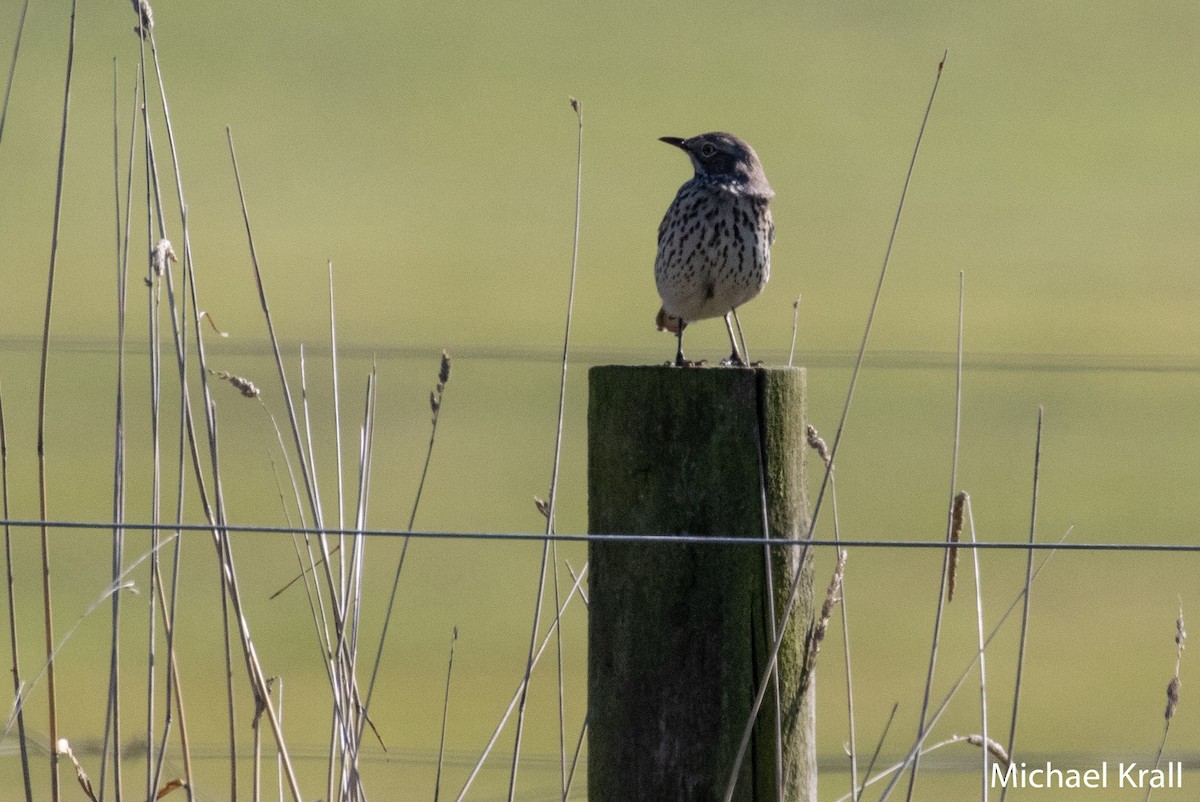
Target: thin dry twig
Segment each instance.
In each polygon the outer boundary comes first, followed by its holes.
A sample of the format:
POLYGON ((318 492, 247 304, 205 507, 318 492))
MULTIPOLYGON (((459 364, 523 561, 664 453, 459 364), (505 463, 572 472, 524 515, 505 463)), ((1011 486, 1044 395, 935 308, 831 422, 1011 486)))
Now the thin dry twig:
MULTIPOLYGON (((1027 551, 1025 582, 1023 596, 1023 605, 1010 725, 1006 751, 1010 755, 1014 753, 1020 699, 1028 635, 1031 601, 1031 586, 1033 578, 1033 549, 1027 551)), ((1036 539, 1036 527, 1039 487, 1039 479, 1044 411, 1044 407, 1039 404, 1035 442, 1029 536, 1029 543, 1033 544, 1036 539)), ((1001 789, 1000 802, 1004 802, 1008 788, 1007 784, 1001 789)))
MULTIPOLYGON (((958 557, 957 548, 952 548, 943 554, 942 568, 938 583, 936 610, 930 649, 930 654, 918 722, 918 740, 924 739, 926 720, 938 657, 945 604, 952 599, 958 557)), ((964 272, 959 271, 958 324, 956 344, 956 366, 955 411, 949 493, 951 498, 947 522, 947 540, 952 541, 954 530, 954 510, 956 495, 958 461, 961 437, 963 358, 964 288, 964 272)), ((919 749, 915 755, 909 780, 906 800, 912 800, 920 759, 919 749)))
MULTIPOLYGON (((452 365, 451 358, 447 350, 443 349, 435 388, 430 397, 430 405, 432 414, 430 436, 424 462, 408 523, 407 532, 413 530, 432 456, 446 388, 451 375, 452 365)), ((369 710, 377 677, 382 661, 383 652, 409 544, 411 537, 405 536, 395 572, 382 627, 379 642, 364 704, 366 711, 369 710)))
MULTIPOLYGON (((830 462, 825 472, 812 513, 808 535, 810 540, 815 529, 838 449, 848 416, 878 307, 907 193, 916 164, 917 157, 947 57, 945 52, 937 67, 935 79, 918 133, 902 189, 895 216, 859 350, 857 354, 841 416, 830 453, 830 462)), ((754 702, 743 732, 738 754, 732 765, 724 799, 728 802, 732 799, 743 760, 751 738, 756 721, 778 659, 779 652, 788 629, 787 625, 799 597, 800 585, 804 572, 797 570, 788 594, 788 600, 782 612, 778 632, 766 664, 762 669, 754 702)), ((807 558, 807 543, 801 550, 800 565, 807 558)))
MULTIPOLYGON (((907 758, 896 763, 870 778, 864 784, 862 790, 891 776, 893 781, 885 790, 881 798, 885 800, 896 780, 912 760, 911 753, 907 758)), ((956 744, 964 743, 983 748, 985 743, 983 736, 975 735, 952 735, 944 740, 920 749, 921 755, 926 755, 943 748, 956 744)), ((1001 745, 988 738, 986 750, 1007 766, 1007 756, 1001 745), (1000 760, 1003 754, 1006 760, 1000 760)), ((847 802, 852 798, 849 794, 836 800, 836 802, 847 802)))
MULTIPOLYGON (((1185 627, 1183 608, 1181 599, 1179 611, 1175 624, 1175 631, 1174 642, 1176 646, 1176 657, 1173 675, 1168 683, 1166 691, 1167 702, 1164 712, 1164 723, 1163 734, 1155 757, 1154 766, 1158 770, 1165 749, 1172 721, 1176 713, 1180 698, 1179 694, 1181 685, 1180 674, 1181 664, 1187 635, 1185 627)), ((1149 802, 1153 786, 1148 784, 1145 800, 1149 802)))
MULTIPOLYGON (((509 718, 526 692, 529 677, 523 677, 506 710, 456 798, 455 802, 462 802, 476 779, 509 718)), ((588 565, 585 563, 557 613, 534 656, 533 664, 535 668, 561 621, 562 616, 577 593, 582 595, 582 582, 588 571, 588 565)))
POLYGON ((67 739, 63 738, 57 741, 56 746, 56 752, 69 758, 75 768, 77 780, 83 793, 93 802, 98 802, 97 797, 93 789, 91 781, 87 774, 73 752, 67 739))
MULTIPOLYGON (((929 718, 921 736, 917 738, 906 756, 896 768, 888 770, 884 776, 896 772, 880 797, 880 802, 886 800, 900 778, 903 768, 916 759, 917 752, 929 752, 923 746, 932 728, 936 724, 966 680, 983 651, 990 645, 1028 591, 1028 587, 1019 592, 989 633, 983 645, 983 650, 976 651, 971 659, 951 686, 936 711, 929 718)), ((1037 578, 1056 552, 1057 548, 1070 536, 1071 529, 1068 529, 1033 572, 1030 583, 1037 578)), ((881 778, 872 778, 872 782, 881 778)), ((1011 748, 1007 753, 1012 754, 1011 748)))
MULTIPOLYGON (((6 522, 4 528, 4 543, 6 594, 8 609, 9 637, 12 663, 11 673, 13 678, 14 698, 19 699, 22 694, 23 683, 19 667, 19 645, 15 599, 11 529, 6 522)), ((9 510, 7 440, 2 398, 0 398, 0 498, 5 519, 10 517, 9 510)), ((16 712, 16 721, 26 802, 33 802, 30 768, 23 708, 16 712)))
MULTIPOLYGON (((52 232, 41 348, 37 413, 37 443, 39 514, 44 522, 47 518, 48 496, 45 441, 45 419, 46 411, 49 347, 62 206, 70 103, 76 36, 77 0, 72 0, 65 82, 57 165, 52 232)), ((40 529, 41 563, 43 575, 43 604, 48 706, 48 738, 50 745, 50 797, 53 802, 60 800, 60 786, 57 745, 58 741, 57 698, 53 655, 54 641, 49 528, 43 525, 40 529)))
POLYGON ((16 66, 23 36, 23 32, 30 0, 24 0, 17 26, 10 66, 3 103, 0 107, 0 142, 3 142, 3 135, 12 88, 16 70, 16 66))
MULTIPOLYGON (((278 341, 275 332, 255 247, 246 199, 237 162, 231 129, 227 127, 227 138, 251 259, 252 269, 280 378, 297 453, 303 456, 305 452, 278 341)), ((248 626, 241 610, 241 600, 231 562, 225 560, 223 587, 227 587, 234 607, 247 670, 252 688, 257 697, 267 696, 266 680, 249 635, 248 626)), ((292 762, 288 754, 281 727, 273 707, 268 705, 265 712, 285 769, 285 777, 290 794, 298 801, 302 798, 292 762)), ((319 528, 324 526, 321 508, 315 493, 311 477, 311 468, 302 457, 300 467, 315 523, 319 528)), ((213 406, 205 385, 205 407, 211 447, 215 457, 215 422, 212 417, 213 406)), ((216 507, 222 523, 224 519, 223 503, 219 495, 221 484, 217 483, 218 498, 216 507)), ((228 549, 228 537, 219 539, 219 545, 228 549)), ((333 587, 332 577, 328 576, 328 561, 326 557, 327 582, 333 587)), ((320 541, 327 556, 328 551, 323 537, 320 541)), ((172 154, 176 150, 172 134, 172 154)), ((193 310, 197 306, 193 297, 193 310)), ((187 255, 187 247, 185 243, 185 259, 187 255)), ((195 293, 194 280, 191 287, 195 293)), ((178 189, 182 196, 182 185, 178 189)))
MULTIPOLYGON (((577 118, 577 168, 573 243, 562 353, 556 434, 546 518, 546 539, 544 543, 524 682, 519 701, 507 799, 512 802, 516 795, 517 776, 524 724, 528 685, 533 666, 533 659, 541 617, 548 567, 553 568, 557 611, 558 584, 557 543, 548 537, 555 532, 559 473, 565 415, 566 387, 570 341, 578 262, 581 214, 583 127, 582 103, 572 96, 569 103, 577 118)), ((563 714, 563 687, 561 667, 561 633, 556 643, 559 665, 559 735, 563 791, 566 785, 566 763, 565 726, 563 714)), ((562 629, 556 625, 555 632, 560 634, 562 629)))
POLYGON ((794 362, 795 348, 797 338, 799 317, 799 310, 802 296, 798 296, 793 303, 793 320, 791 338, 791 343, 789 351, 788 363, 788 367, 792 367, 794 362))
MULTIPOLYGON (((990 745, 993 740, 989 737, 988 722, 988 705, 985 646, 986 647, 983 607, 983 598, 979 549, 972 549, 972 558, 975 582, 979 672, 980 682, 980 696, 981 740, 990 745)), ((987 802, 991 785, 990 781, 988 756, 991 751, 990 747, 982 752, 981 789, 982 802, 987 802)), ((970 526, 971 544, 977 543, 972 509, 969 498, 962 493, 970 526)))
MULTIPOLYGON (((857 800, 858 778, 858 758, 850 631, 848 607, 845 597, 845 587, 843 579, 842 588, 842 598, 840 603, 843 656, 846 686, 846 699, 848 730, 848 751, 850 782, 851 791, 857 800)), ((830 471, 830 491, 833 513, 833 525, 834 539, 837 548, 841 553, 840 525, 835 473, 831 469, 831 460, 827 444, 820 436, 816 428, 810 424, 806 426, 806 442, 818 455, 830 471)))
POLYGON ((434 802, 438 802, 439 797, 444 754, 446 727, 448 716, 448 705, 450 693, 450 687, 454 658, 454 650, 458 637, 458 629, 456 625, 453 630, 448 662, 443 705, 441 729, 438 752, 434 792, 434 802))
MULTIPOLYGON (((871 757, 863 773, 863 778, 869 778, 874 767, 895 717, 900 702, 894 702, 871 757)), ((842 799, 850 798, 856 800, 860 799, 863 792, 868 783, 865 779, 863 784, 860 788, 857 784, 852 788, 852 794, 842 799)))

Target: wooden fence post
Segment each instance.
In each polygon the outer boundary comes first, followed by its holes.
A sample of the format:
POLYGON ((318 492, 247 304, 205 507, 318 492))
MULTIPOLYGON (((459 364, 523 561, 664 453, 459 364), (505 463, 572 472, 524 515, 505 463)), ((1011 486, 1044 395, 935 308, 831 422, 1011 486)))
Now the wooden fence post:
MULTIPOLYGON (((590 544, 588 797, 591 802, 722 800, 770 645, 771 586, 778 616, 797 571, 803 571, 798 600, 779 655, 780 746, 777 750, 775 693, 768 691, 732 798, 741 802, 816 802, 814 688, 799 693, 805 634, 812 614, 811 560, 801 567, 797 547, 771 546, 772 582, 768 584, 764 546, 596 541, 590 544), (777 755, 782 764, 783 790, 777 791, 777 755)), ((684 369, 662 366, 599 366, 589 370, 588 467, 589 531, 598 534, 673 534, 761 537, 763 532, 763 476, 770 537, 803 538, 808 526, 805 474, 805 370, 796 368, 684 369)))

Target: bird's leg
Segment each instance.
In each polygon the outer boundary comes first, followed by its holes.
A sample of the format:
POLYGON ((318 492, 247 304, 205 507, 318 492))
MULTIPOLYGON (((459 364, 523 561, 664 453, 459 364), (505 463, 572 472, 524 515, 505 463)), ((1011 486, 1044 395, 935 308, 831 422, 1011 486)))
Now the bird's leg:
POLYGON ((692 363, 685 359, 682 349, 682 339, 684 327, 682 319, 677 331, 677 353, 675 359, 675 367, 689 367, 692 363))
POLYGON ((726 363, 731 366, 743 367, 747 364, 742 358, 740 354, 730 319, 730 314, 735 314, 734 309, 725 314, 724 318, 731 344, 731 354, 726 363))
POLYGON ((735 307, 731 312, 736 330, 738 339, 741 345, 741 352, 743 356, 745 364, 752 367, 757 365, 752 360, 749 354, 744 335, 735 307))

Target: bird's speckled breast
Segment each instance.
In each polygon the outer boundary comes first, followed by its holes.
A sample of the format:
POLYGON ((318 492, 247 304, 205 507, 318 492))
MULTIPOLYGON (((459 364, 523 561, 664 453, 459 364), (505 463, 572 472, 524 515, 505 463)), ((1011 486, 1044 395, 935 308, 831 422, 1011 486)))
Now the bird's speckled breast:
POLYGON ((655 272, 657 288, 667 313, 687 321, 721 316, 757 296, 768 281, 773 226, 767 198, 746 193, 742 186, 705 177, 697 177, 683 184, 660 225, 655 272))

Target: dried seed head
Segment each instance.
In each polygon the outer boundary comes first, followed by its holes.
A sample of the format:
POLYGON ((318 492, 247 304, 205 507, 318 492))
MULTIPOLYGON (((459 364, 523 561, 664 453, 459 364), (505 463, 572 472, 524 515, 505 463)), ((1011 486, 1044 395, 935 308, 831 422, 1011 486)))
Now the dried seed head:
POLYGON ((439 384, 443 386, 448 383, 451 371, 451 358, 447 351, 443 349, 438 378, 439 384))
POLYGON ((139 17, 139 25, 133 29, 144 39, 147 39, 154 26, 153 13, 148 0, 131 0, 133 8, 139 17))
POLYGON ((964 491, 960 491, 954 496, 951 513, 950 542, 959 542, 963 524, 965 503, 969 495, 964 491))
POLYGON ((165 239, 161 239, 151 252, 151 265, 154 275, 161 276, 165 274, 168 260, 171 262, 178 262, 177 257, 169 240, 165 239))
POLYGON ((1169 721, 1175 714, 1179 699, 1180 680, 1178 676, 1174 676, 1170 681, 1167 688, 1167 704, 1164 715, 1165 719, 1169 721))
POLYGON ((827 468, 830 465, 831 457, 826 443, 819 435, 815 427, 810 424, 806 428, 806 438, 808 445, 816 451, 823 461, 827 468))
POLYGON ((440 398, 440 393, 431 390, 429 400, 432 413, 436 416, 439 412, 441 403, 440 398))
MULTIPOLYGON (((1003 746, 993 739, 988 738, 986 742, 986 747, 989 753, 993 755, 1006 769, 1010 763, 1010 758, 1003 746)), ((978 734, 974 734, 967 737, 967 742, 975 746, 984 747, 985 743, 983 736, 978 734)))
POLYGON ((844 576, 844 568, 849 553, 844 550, 839 550, 834 572, 827 590, 818 620, 814 622, 810 629, 807 637, 804 673, 805 677, 811 677, 821 645, 826 635, 833 608, 841 601, 841 594, 844 576))
POLYGON ((1187 634, 1185 628, 1182 608, 1176 622, 1176 629, 1175 642, 1180 652, 1185 648, 1185 641, 1187 634))
POLYGON ((91 781, 73 752, 66 738, 60 738, 56 744, 56 750, 59 755, 64 755, 69 758, 75 768, 78 782, 85 795, 94 802, 97 800, 91 781))
MULTIPOLYGON (((964 516, 964 508, 968 495, 965 491, 961 491, 954 496, 951 513, 950 529, 948 537, 950 544, 957 544, 960 540, 964 516)), ((957 547, 952 545, 948 554, 947 593, 947 601, 952 601, 955 594, 957 570, 959 559, 959 553, 957 547)))
POLYGON ((233 374, 227 371, 222 371, 218 372, 212 372, 216 377, 228 382, 240 392, 245 398, 256 398, 261 394, 261 390, 250 380, 233 374))
POLYGON ((539 512, 548 520, 550 516, 550 511, 549 504, 544 500, 534 495, 534 503, 539 512))

